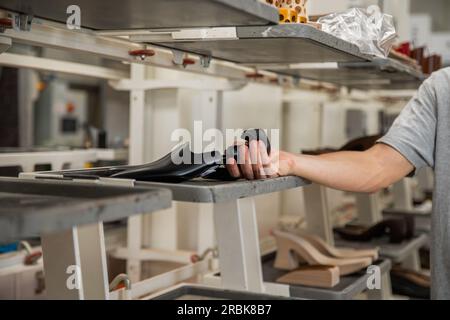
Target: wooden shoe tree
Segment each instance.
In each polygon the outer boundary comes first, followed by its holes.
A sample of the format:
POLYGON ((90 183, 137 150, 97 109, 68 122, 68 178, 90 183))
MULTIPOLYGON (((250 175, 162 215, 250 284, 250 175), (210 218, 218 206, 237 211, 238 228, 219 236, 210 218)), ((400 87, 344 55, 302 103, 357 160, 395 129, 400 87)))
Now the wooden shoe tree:
POLYGON ((372 249, 360 250, 350 249, 336 248, 331 246, 327 243, 321 238, 317 236, 310 234, 303 230, 296 230, 292 232, 292 233, 306 240, 323 254, 330 257, 346 259, 361 258, 368 257, 375 261, 378 259, 378 249, 372 249))
POLYGON ((338 284, 340 280, 340 272, 338 267, 332 266, 305 266, 307 267, 302 267, 283 276, 277 279, 278 284, 279 283, 295 285, 300 285, 324 288, 332 288, 338 284))
POLYGON ((338 267, 340 275, 345 275, 360 271, 368 266, 372 263, 372 259, 368 257, 363 258, 343 259, 327 257, 318 250, 310 243, 304 239, 288 233, 277 230, 273 232, 277 242, 277 251, 274 268, 285 270, 296 270, 299 266, 299 262, 296 255, 297 255, 309 265, 334 266, 338 267))

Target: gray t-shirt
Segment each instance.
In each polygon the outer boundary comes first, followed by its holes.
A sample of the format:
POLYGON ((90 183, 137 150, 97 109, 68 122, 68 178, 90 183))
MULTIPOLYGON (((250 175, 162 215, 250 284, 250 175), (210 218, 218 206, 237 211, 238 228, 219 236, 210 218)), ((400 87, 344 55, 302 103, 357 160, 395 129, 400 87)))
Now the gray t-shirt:
POLYGON ((416 95, 405 108, 396 120, 388 133, 379 142, 389 145, 398 151, 413 164, 416 170, 428 166, 434 168, 435 176, 435 186, 433 200, 433 206, 431 240, 432 299, 450 299, 450 67, 433 74, 421 87, 416 95))

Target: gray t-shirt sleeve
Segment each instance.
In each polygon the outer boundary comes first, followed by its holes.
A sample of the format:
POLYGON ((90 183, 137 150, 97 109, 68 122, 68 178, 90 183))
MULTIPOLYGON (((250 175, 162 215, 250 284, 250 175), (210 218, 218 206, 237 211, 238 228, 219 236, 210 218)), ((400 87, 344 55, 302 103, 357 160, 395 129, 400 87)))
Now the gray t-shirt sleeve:
POLYGON ((399 152, 415 167, 416 171, 423 167, 434 167, 435 142, 436 138, 437 116, 436 96, 433 75, 421 86, 417 93, 404 109, 396 120, 391 128, 385 136, 378 141, 378 143, 383 143, 390 146, 399 152))

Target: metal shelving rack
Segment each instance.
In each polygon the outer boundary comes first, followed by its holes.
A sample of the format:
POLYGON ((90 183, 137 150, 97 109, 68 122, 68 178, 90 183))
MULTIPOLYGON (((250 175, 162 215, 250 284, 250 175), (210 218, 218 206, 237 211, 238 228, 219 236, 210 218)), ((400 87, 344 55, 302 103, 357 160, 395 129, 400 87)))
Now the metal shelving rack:
POLYGON ((254 67, 261 70, 271 71, 284 76, 291 76, 298 79, 305 79, 332 83, 336 85, 364 89, 403 88, 417 88, 425 78, 421 72, 399 61, 389 58, 380 58, 361 54, 357 46, 337 38, 308 25, 302 24, 284 24, 273 26, 249 26, 183 30, 179 31, 136 31, 129 33, 129 38, 133 41, 163 46, 168 48, 233 62, 239 64, 254 67))
POLYGON ((103 229, 103 222, 113 221, 134 215, 165 209, 171 206, 171 195, 169 190, 150 188, 131 188, 125 184, 112 186, 103 185, 102 189, 91 183, 76 184, 65 181, 45 181, 5 178, 0 178, 0 244, 32 237, 41 236, 45 272, 47 297, 57 299, 109 299, 109 287, 103 229), (73 288, 67 285, 70 274, 74 275, 77 285, 73 288))
MULTIPOLYGON (((106 3, 102 1, 79 0, 76 4, 80 7, 83 14, 81 25, 86 28, 94 30, 126 30, 172 28, 226 26, 255 25, 278 24, 278 13, 274 8, 256 0, 130 0, 125 3, 120 0, 113 0, 106 3)), ((67 8, 74 3, 69 0, 61 0, 57 2, 50 0, 32 0, 25 3, 12 0, 1 0, 0 8, 21 13, 32 14, 36 17, 63 23, 68 19, 67 8)))
MULTIPOLYGON (((92 54, 101 57, 131 64, 129 72, 125 72, 103 67, 84 65, 6 53, 0 54, 0 65, 7 65, 74 74, 116 81, 130 81, 130 119, 131 123, 129 159, 131 164, 143 163, 144 94, 146 89, 132 85, 144 81, 144 65, 154 66, 207 75, 245 83, 252 81, 271 83, 275 85, 297 85, 300 79, 309 79, 356 87, 362 84, 364 89, 386 87, 393 88, 393 81, 401 87, 410 83, 415 87, 425 77, 399 62, 388 59, 378 60, 361 54, 356 46, 306 25, 277 25, 278 15, 276 10, 256 0, 133 0, 126 2, 109 0, 107 7, 100 1, 79 0, 84 16, 81 30, 69 30, 64 23, 67 17, 66 9, 70 1, 32 0, 27 7, 22 7, 20 2, 9 0, 0 0, 0 8, 12 14, 12 28, 0 33, 0 52, 9 48, 10 44, 19 43, 92 54), (130 54, 139 51, 143 54, 130 54), (352 82, 357 77, 358 83, 352 82)), ((131 224, 134 229, 137 225, 132 220, 131 224)), ((222 86, 229 88, 229 83, 222 86)), ((236 278, 239 274, 230 276, 236 278)))
POLYGON ((49 46, 66 50, 87 52, 110 59, 129 62, 134 62, 246 81, 254 80, 250 75, 256 71, 258 81, 273 83, 285 83, 292 79, 294 84, 300 79, 305 79, 364 89, 417 87, 425 77, 422 73, 397 60, 376 58, 361 54, 356 46, 308 25, 300 24, 277 24, 277 13, 275 9, 256 0, 247 1, 215 0, 189 1, 173 0, 169 1, 157 0, 149 1, 133 0, 125 6, 108 4, 109 10, 103 10, 101 15, 94 14, 103 7, 98 2, 82 1, 80 5, 84 10, 82 30, 69 30, 64 23, 67 16, 65 9, 69 1, 61 1, 51 7, 48 1, 32 1, 25 7, 14 1, 3 0, 0 4, 0 8, 14 12, 12 23, 18 25, 14 30, 8 29, 0 36, 3 40, 42 46, 49 46), (151 54, 129 55, 135 50, 150 50, 151 54), (116 10, 126 13, 123 19, 116 19, 116 10), (184 63, 185 53, 192 53, 189 64, 184 63), (180 13, 169 19, 163 12, 180 13), (30 24, 32 13, 34 17, 30 24))

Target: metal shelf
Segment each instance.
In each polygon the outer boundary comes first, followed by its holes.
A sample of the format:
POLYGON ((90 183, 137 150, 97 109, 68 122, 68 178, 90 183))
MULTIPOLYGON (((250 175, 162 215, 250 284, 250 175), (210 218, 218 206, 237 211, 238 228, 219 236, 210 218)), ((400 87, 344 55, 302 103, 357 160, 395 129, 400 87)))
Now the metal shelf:
POLYGON ((394 263, 401 263, 413 253, 419 249, 423 246, 427 244, 428 238, 426 234, 421 234, 410 240, 407 240, 399 244, 395 244, 389 243, 389 239, 386 237, 375 239, 369 242, 359 242, 349 241, 343 240, 336 235, 335 238, 335 243, 337 247, 346 247, 358 249, 365 249, 370 248, 379 247, 379 252, 381 257, 388 258, 394 263))
POLYGON ((154 44, 178 50, 215 58, 249 66, 287 76, 331 83, 341 86, 363 89, 381 89, 385 88, 396 89, 406 89, 417 88, 426 77, 423 73, 399 61, 389 58, 379 58, 361 54, 358 47, 352 44, 305 24, 281 24, 274 26, 249 26, 232 28, 217 28, 212 31, 207 29, 183 32, 153 32, 131 35, 130 39, 134 41, 154 44))
POLYGON ((361 54, 357 46, 328 34, 308 25, 302 24, 282 24, 273 26, 262 26, 254 27, 250 26, 231 28, 218 28, 212 32, 198 30, 193 33, 178 34, 169 32, 164 35, 154 33, 130 35, 131 41, 150 43, 174 49, 242 64, 257 66, 263 64, 283 64, 329 62, 357 62, 368 61, 369 58, 361 54))
MULTIPOLYGON (((357 46, 304 24, 286 24, 267 26, 239 26, 213 27, 220 24, 209 24, 207 28, 190 28, 130 30, 125 28, 116 31, 106 30, 95 32, 89 29, 75 30, 68 30, 65 24, 41 19, 35 19, 29 31, 6 30, 4 36, 10 38, 14 41, 33 45, 86 52, 114 60, 134 62, 234 79, 252 81, 246 76, 257 68, 265 77, 258 80, 266 83, 271 82, 276 75, 288 79, 292 77, 295 79, 302 78, 362 89, 416 89, 425 78, 422 73, 403 63, 392 59, 380 59, 361 54, 357 46), (173 64, 180 55, 173 54, 170 50, 180 53, 186 52, 197 54, 194 64, 187 66, 180 63, 173 64), (146 48, 153 50, 156 55, 142 59, 130 56, 129 52, 146 48), (215 58, 208 68, 210 57, 215 58), (123 36, 128 36, 131 41, 124 40, 123 36), (324 63, 332 63, 335 65, 322 65, 324 63), (78 43, 75 48, 72 43, 78 43)), ((110 70, 92 70, 93 73, 102 71, 107 78, 126 76, 122 74, 111 74, 110 70)), ((60 65, 66 73, 70 66, 60 65)), ((32 65, 41 64, 37 61, 27 61, 32 65)), ((12 1, 1 1, 0 6, 7 4, 12 1)), ((247 6, 255 5, 252 0, 247 6)), ((263 9, 268 6, 259 4, 263 9)), ((231 0, 216 0, 219 2, 231 0)), ((298 86, 294 80, 293 85, 298 86)))
POLYGON ((390 58, 385 59, 379 58, 374 58, 370 61, 364 62, 337 63, 334 65, 318 65, 314 67, 306 65, 290 66, 281 66, 274 68, 268 68, 269 70, 284 74, 317 81, 326 82, 358 89, 417 89, 425 78, 423 73, 405 64, 390 58))
POLYGON ((100 221, 105 222, 117 220, 137 214, 145 213, 167 208, 171 206, 171 196, 169 191, 155 188, 137 188, 102 186, 101 188, 94 184, 76 184, 65 181, 43 181, 7 178, 0 178, 0 243, 6 243, 26 238, 67 230, 75 226, 92 224, 100 221))
MULTIPOLYGON (((250 181, 242 179, 235 181, 226 181, 210 180, 201 178, 179 183, 133 181, 135 187, 166 189, 171 191, 173 196, 173 201, 180 201, 196 203, 222 203, 255 196, 282 191, 299 187, 303 187, 310 184, 310 182, 301 178, 293 176, 272 178, 261 180, 250 181)), ((92 169, 84 170, 69 170, 58 172, 50 172, 32 173, 33 177, 40 178, 51 177, 55 179, 73 179, 70 175, 73 171, 78 174, 89 173, 92 169)), ((105 178, 101 178, 102 182, 117 181, 118 179, 105 178)))
MULTIPOLYGON (((341 277, 340 283, 333 288, 319 288, 295 285, 289 285, 290 296, 306 299, 337 300, 350 300, 367 289, 367 281, 370 275, 363 269, 361 272, 346 276, 341 277)), ((263 257, 263 262, 262 266, 263 270, 263 275, 265 282, 275 282, 280 277, 289 272, 289 271, 278 270, 273 267, 275 256, 274 252, 263 257)), ((380 267, 381 274, 384 274, 390 271, 391 265, 390 260, 381 260, 373 264, 380 267)))
MULTIPOLYGON (((82 15, 81 23, 83 27, 96 30, 121 30, 144 29, 171 28, 201 27, 222 26, 259 25, 273 24, 278 22, 278 13, 276 9, 257 0, 130 0, 126 1, 118 0, 103 1, 79 0, 75 3, 80 7, 82 15)), ((66 23, 68 16, 66 9, 75 2, 69 0, 30 0, 26 1, 0 0, 0 8, 62 23, 66 23)))
POLYGON ((174 201, 181 201, 199 203, 220 203, 265 194, 306 186, 310 183, 302 178, 290 176, 291 177, 282 177, 262 180, 252 181, 243 180, 227 182, 201 179, 180 183, 135 182, 136 186, 147 187, 151 187, 168 189, 172 192, 174 201))

